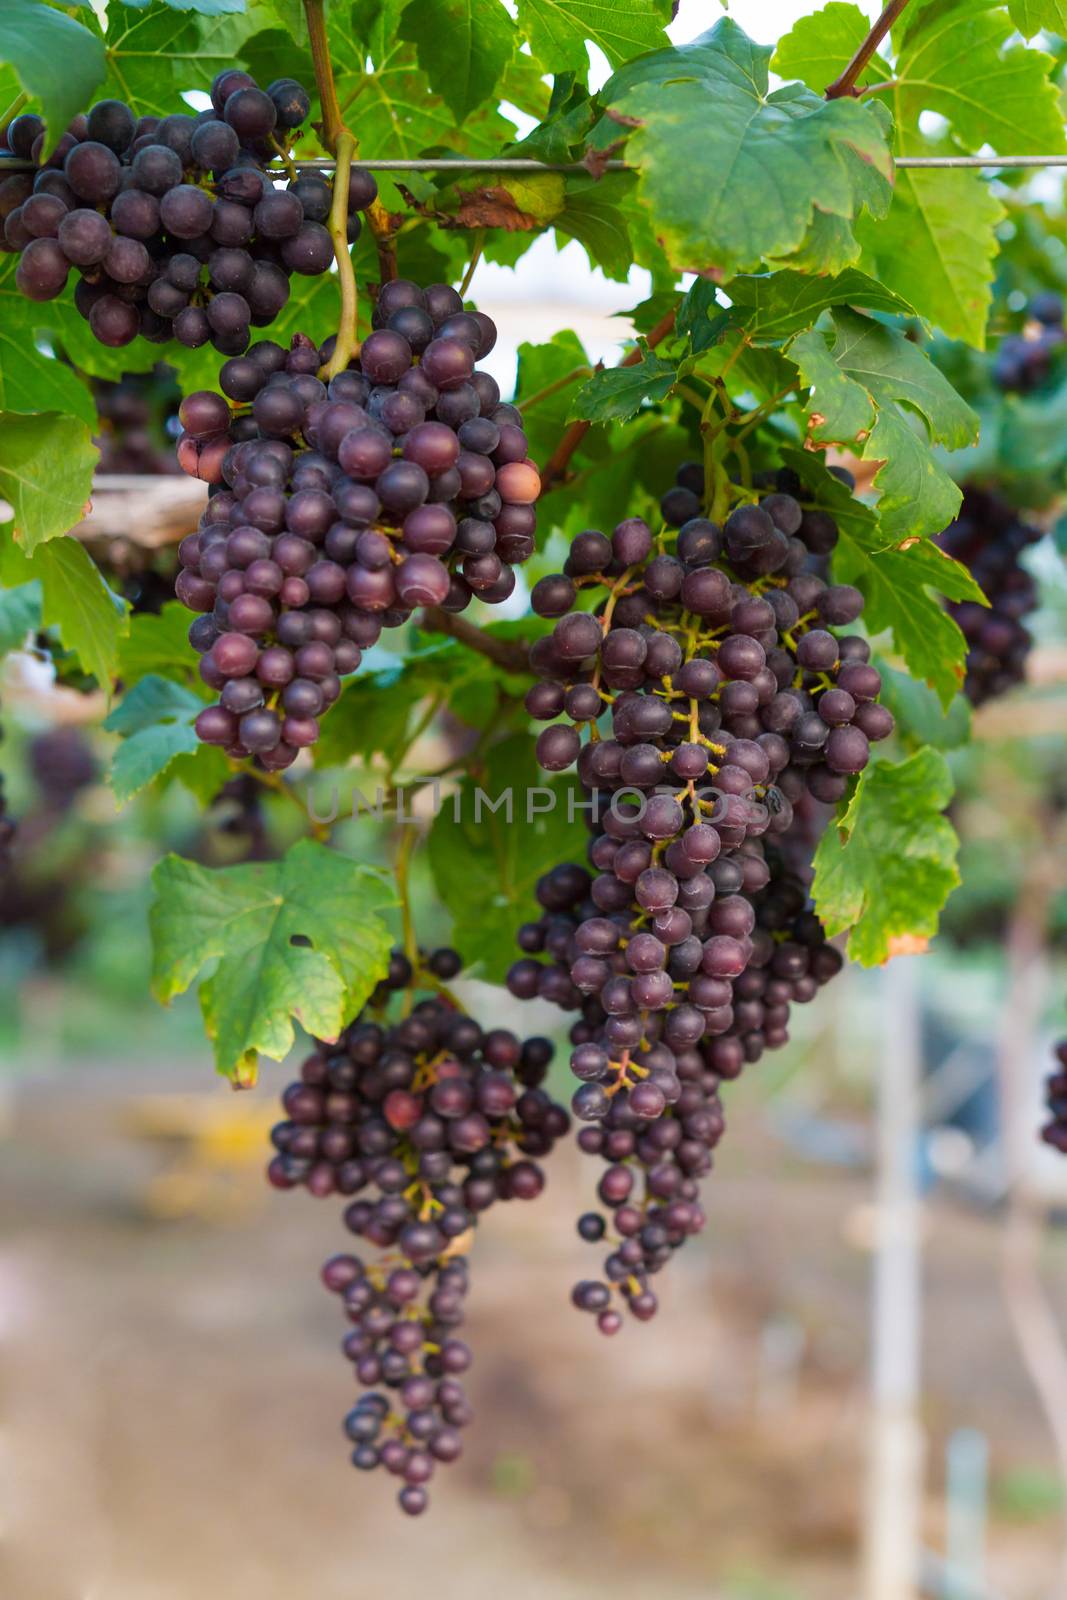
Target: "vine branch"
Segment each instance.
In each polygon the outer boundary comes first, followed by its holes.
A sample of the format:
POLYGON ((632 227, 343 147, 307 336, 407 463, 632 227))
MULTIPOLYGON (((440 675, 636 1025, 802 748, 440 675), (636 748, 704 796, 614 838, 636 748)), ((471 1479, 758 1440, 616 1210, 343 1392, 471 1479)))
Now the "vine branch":
POLYGON ((315 78, 319 92, 322 110, 322 138, 331 153, 336 153, 340 136, 345 127, 337 96, 329 50, 325 14, 325 0, 303 0, 315 78))
MULTIPOLYGON (((545 494, 562 479, 573 455, 593 424, 588 421, 580 420, 570 424, 546 464, 542 474, 541 495, 545 494)), ((672 308, 655 326, 648 334, 645 343, 649 349, 653 349, 667 337, 674 328, 677 308, 672 308)), ((641 361, 643 352, 638 345, 617 364, 621 368, 637 365, 641 361)), ((594 371, 603 370, 603 363, 598 363, 594 371)))
POLYGON ((422 612, 421 625, 425 631, 448 635, 469 648, 485 656, 506 672, 524 674, 529 672, 527 649, 520 641, 508 640, 491 635, 460 616, 445 611, 438 607, 431 607, 422 612))
POLYGON ((858 97, 861 92, 856 87, 857 80, 894 24, 903 12, 909 0, 889 0, 882 13, 841 74, 825 89, 825 99, 830 100, 845 97, 858 97))
POLYGON ((345 128, 338 136, 336 151, 337 158, 329 225, 337 265, 341 300, 336 346, 323 372, 323 377, 327 380, 346 369, 352 356, 358 348, 357 325, 358 294, 351 251, 348 241, 348 200, 351 159, 355 144, 354 136, 345 128))

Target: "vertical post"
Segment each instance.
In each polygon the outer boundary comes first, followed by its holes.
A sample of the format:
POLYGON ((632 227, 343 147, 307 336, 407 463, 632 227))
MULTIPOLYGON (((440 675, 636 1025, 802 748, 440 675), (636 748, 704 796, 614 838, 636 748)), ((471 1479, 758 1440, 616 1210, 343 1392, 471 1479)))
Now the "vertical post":
POLYGON ((984 1434, 975 1429, 961 1428, 951 1434, 946 1451, 946 1503, 947 1507, 946 1556, 947 1600, 975 1600, 985 1592, 985 1551, 988 1485, 988 1442, 984 1434))
POLYGON ((871 1408, 866 1523, 864 1600, 917 1600, 921 1549, 920 1523, 924 1444, 918 1413, 920 1354, 920 1201, 918 1185, 921 1059, 916 958, 899 956, 890 962, 882 978, 883 1023, 878 1095, 878 1156, 876 1248, 872 1292, 871 1408))

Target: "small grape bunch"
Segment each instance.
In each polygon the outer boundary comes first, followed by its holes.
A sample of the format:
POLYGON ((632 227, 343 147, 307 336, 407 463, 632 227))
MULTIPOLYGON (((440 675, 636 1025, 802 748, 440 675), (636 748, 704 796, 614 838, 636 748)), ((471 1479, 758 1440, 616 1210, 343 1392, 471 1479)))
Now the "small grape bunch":
POLYGON ((968 641, 964 694, 977 706, 1008 691, 1025 680, 1026 664, 1034 640, 1022 621, 1038 604, 1037 582, 1020 562, 1023 551, 1043 538, 1043 529, 1025 521, 1009 503, 993 492, 970 484, 964 488, 963 502, 954 522, 936 539, 941 548, 966 566, 991 603, 987 606, 969 601, 948 603, 947 608, 968 641))
POLYGON ((1047 1078, 1046 1101, 1050 1116, 1049 1122, 1043 1127, 1041 1136, 1044 1141, 1062 1154, 1067 1154, 1067 1038, 1057 1044, 1054 1051, 1058 1064, 1057 1071, 1047 1078))
POLYGON ((514 568, 533 554, 539 481, 516 408, 502 403, 494 378, 475 367, 496 341, 490 318, 464 309, 454 288, 397 281, 382 286, 374 329, 351 364, 325 382, 317 374, 333 350, 297 334, 288 352, 266 340, 224 364, 219 379, 224 396, 208 390, 186 397, 179 414, 186 431, 177 448, 182 467, 214 486, 198 532, 182 542, 176 594, 198 616, 190 631, 204 681, 221 696, 197 721, 198 735, 238 758, 254 754, 268 770, 281 770, 319 736, 319 719, 384 628, 400 626, 421 606, 462 610, 475 597, 491 605, 506 600, 516 584, 514 568))
POLYGON ((1067 331, 1064 326, 1064 301, 1058 293, 1045 291, 1035 295, 1026 307, 1027 321, 1022 334, 1009 334, 1001 340, 993 364, 993 378, 998 387, 1006 393, 1028 393, 1040 387, 1051 375, 1055 359, 1067 340, 1067 331))
MULTIPOLYGON (((277 79, 264 92, 246 72, 227 68, 214 79, 208 111, 137 117, 121 100, 103 100, 75 120, 50 152, 42 119, 31 112, 15 118, 6 133, 10 151, 39 165, 36 175, 15 174, 0 183, 0 247, 20 254, 15 283, 32 301, 50 301, 64 290, 72 267, 79 274, 73 301, 99 342, 109 347, 125 346, 139 334, 158 344, 173 338, 191 349, 210 343, 227 357, 246 350, 252 329, 269 326, 289 300, 291 274, 316 275, 329 271, 335 256, 325 222, 330 206, 330 188, 320 173, 307 172, 279 188, 266 165, 287 148, 310 108, 307 94, 294 79, 277 79)), ((377 196, 374 178, 353 170, 349 192, 349 239, 359 236, 359 215, 377 196)))
POLYGON ((427 1506, 427 1484, 438 1464, 451 1463, 462 1453, 460 1431, 472 1418, 460 1378, 471 1364, 471 1348, 460 1338, 469 1279, 469 1238, 485 1212, 501 1201, 537 1199, 544 1186, 540 1162, 569 1128, 569 1117, 541 1087, 554 1050, 546 1039, 521 1040, 505 1029, 484 1030, 440 991, 417 1000, 408 1015, 389 1023, 389 1000, 449 982, 462 968, 457 952, 441 948, 421 957, 417 970, 400 950, 393 953, 388 974, 366 1008, 335 1044, 319 1043, 282 1097, 286 1118, 271 1133, 276 1153, 267 1174, 275 1187, 351 1197, 344 1215, 347 1229, 384 1256, 368 1261, 347 1252, 332 1256, 322 1270, 323 1281, 341 1300, 351 1328, 341 1344, 363 1393, 344 1421, 354 1466, 365 1471, 381 1467, 401 1480, 399 1504, 414 1516, 427 1506))

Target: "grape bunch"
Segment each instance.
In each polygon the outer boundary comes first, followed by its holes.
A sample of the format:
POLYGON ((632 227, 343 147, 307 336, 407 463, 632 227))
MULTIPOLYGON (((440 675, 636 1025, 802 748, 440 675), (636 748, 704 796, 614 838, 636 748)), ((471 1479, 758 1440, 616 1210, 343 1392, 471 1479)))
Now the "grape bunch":
POLYGON ((1036 582, 1019 561, 1024 550, 1044 537, 1041 529, 1024 521, 1008 503, 989 490, 968 485, 956 520, 936 539, 940 547, 967 567, 990 601, 990 607, 967 601, 947 605, 968 643, 964 692, 975 706, 1004 693, 1023 681, 1032 638, 1022 619, 1038 605, 1036 582))
POLYGON ((1008 393, 1027 393, 1041 386, 1051 374, 1054 358, 1067 340, 1067 331, 1064 326, 1064 302, 1060 295, 1046 291, 1035 295, 1027 306, 1027 323, 1022 333, 1006 335, 1001 341, 993 363, 993 380, 1001 390, 1008 393))
POLYGON ((419 1515, 427 1505, 426 1485, 438 1462, 449 1463, 462 1453, 459 1432, 472 1418, 460 1379, 472 1356, 460 1333, 468 1284, 466 1253, 479 1216, 499 1200, 537 1198, 545 1182, 539 1162, 568 1130, 569 1118, 541 1087, 554 1049, 546 1039, 532 1038, 523 1043, 506 1029, 484 1030, 440 992, 418 1001, 404 1018, 389 1025, 384 1013, 390 996, 454 977, 462 964, 454 950, 432 951, 418 973, 402 952, 394 952, 387 979, 335 1045, 320 1044, 282 1097, 286 1118, 272 1132, 276 1152, 267 1175, 276 1187, 352 1197, 344 1214, 347 1229, 385 1257, 368 1263, 348 1252, 330 1257, 321 1273, 326 1286, 340 1296, 352 1328, 342 1343, 363 1394, 344 1420, 355 1466, 366 1471, 380 1466, 403 1481, 398 1500, 406 1512, 419 1515))
POLYGON ((1067 1038, 1056 1044, 1055 1053, 1058 1064, 1057 1071, 1047 1078, 1046 1101, 1051 1120, 1042 1128, 1042 1139, 1062 1154, 1067 1154, 1067 1038))
POLYGON ((539 475, 528 455, 519 411, 500 402, 498 385, 474 363, 492 348, 497 333, 489 317, 463 311, 459 295, 447 285, 418 286, 398 279, 382 287, 373 330, 350 366, 325 382, 316 375, 331 351, 298 334, 288 352, 267 340, 224 364, 219 379, 226 397, 204 390, 182 401, 179 459, 186 470, 214 485, 198 531, 181 544, 176 594, 198 617, 189 630, 204 681, 221 695, 196 721, 199 737, 238 758, 254 754, 270 770, 282 770, 319 737, 319 719, 384 627, 400 626, 422 605, 460 611, 473 599, 501 603, 515 588, 514 568, 533 552, 539 475))
MULTIPOLYGON (((545 916, 519 930, 522 957, 509 973, 509 987, 520 999, 538 996, 582 1013, 571 1033, 580 1147, 608 1162, 597 1192, 613 1218, 604 1278, 579 1285, 574 1298, 610 1334, 621 1325, 616 1293, 642 1321, 657 1309, 649 1279, 704 1220, 697 1189, 723 1128, 718 1086, 786 1039, 790 1004, 807 1002, 843 965, 811 909, 802 871, 814 810, 817 828, 893 725, 865 639, 830 632, 857 620, 861 594, 804 570, 833 547, 838 532, 831 516, 803 504, 800 480, 784 468, 761 500, 736 507, 721 528, 699 514, 703 490, 700 467, 686 467, 663 503, 664 519, 678 531, 655 539, 645 521, 627 518, 609 537, 591 530, 576 536, 563 573, 544 578, 533 589, 533 608, 556 626, 531 648, 531 665, 540 678, 525 699, 531 717, 549 723, 537 740, 538 761, 550 772, 572 765, 593 800, 589 865, 561 864, 537 886, 545 916)), ((592 1212, 578 1224, 588 1240, 610 1237, 606 1217, 592 1212)))
POLYGON ((112 474, 169 475, 180 471, 173 450, 172 424, 176 426, 180 395, 168 368, 159 364, 153 372, 144 374, 125 374, 117 381, 93 378, 91 387, 99 421, 94 440, 100 451, 99 472, 112 474))
MULTIPOLYGON (((20 257, 15 279, 20 292, 34 301, 50 301, 64 290, 72 267, 79 275, 73 301, 98 341, 109 347, 125 346, 139 334, 159 344, 173 338, 191 349, 210 343, 222 354, 233 357, 247 349, 251 328, 269 326, 289 299, 291 274, 318 275, 330 269, 335 256, 325 221, 330 209, 331 187, 320 173, 304 172, 280 189, 265 165, 287 148, 310 108, 307 93, 294 79, 278 79, 263 92, 243 70, 226 69, 213 80, 209 111, 137 118, 121 100, 103 100, 75 119, 49 154, 42 119, 31 112, 15 118, 6 133, 11 153, 38 163, 36 175, 13 174, 0 184, 0 244, 20 257)), ((348 238, 358 237, 359 215, 378 194, 373 176, 356 169, 350 177, 348 238)))

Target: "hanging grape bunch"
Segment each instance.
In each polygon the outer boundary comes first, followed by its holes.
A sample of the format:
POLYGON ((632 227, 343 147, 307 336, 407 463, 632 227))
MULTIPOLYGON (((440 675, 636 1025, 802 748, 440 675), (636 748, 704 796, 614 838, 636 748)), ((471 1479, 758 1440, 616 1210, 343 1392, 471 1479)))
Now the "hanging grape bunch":
POLYGON ((490 604, 506 600, 515 586, 514 568, 533 554, 539 474, 529 459, 519 411, 501 402, 496 381, 474 366, 494 345, 497 331, 488 316, 466 312, 454 288, 395 280, 380 290, 373 330, 348 368, 324 382, 317 374, 333 350, 297 335, 288 353, 268 340, 222 366, 219 383, 232 405, 212 390, 189 395, 179 413, 186 432, 177 449, 185 470, 215 485, 197 533, 182 542, 176 592, 187 607, 202 614, 189 629, 205 682, 221 697, 196 720, 199 737, 238 758, 253 754, 270 770, 282 770, 319 737, 319 719, 384 627, 400 626, 422 605, 461 611, 474 596, 490 604))
POLYGON ((1038 605, 1036 582, 1019 561, 1023 551, 1041 539, 1044 531, 1022 520, 1017 511, 993 492, 968 485, 956 520, 936 539, 939 546, 966 566, 991 603, 987 608, 975 602, 948 603, 948 609, 968 641, 964 694, 977 706, 1024 681, 1027 660, 1033 640, 1022 619, 1038 605))
POLYGON ((1027 393, 1041 386, 1051 375, 1055 358, 1067 339, 1067 331, 1064 326, 1064 302, 1057 293, 1046 291, 1035 295, 1027 306, 1027 321, 1023 333, 1006 335, 1001 341, 993 364, 993 378, 998 387, 1005 392, 1027 393))
POLYGON ((1062 1154, 1067 1154, 1067 1038, 1057 1044, 1054 1051, 1058 1064, 1057 1071, 1048 1077, 1046 1088, 1046 1101, 1051 1120, 1042 1128, 1042 1139, 1062 1154))
POLYGON ((524 1043, 503 1028, 485 1032, 441 993, 419 1000, 405 1018, 389 1025, 385 1010, 393 994, 414 992, 457 975, 462 962, 454 950, 434 950, 417 973, 403 952, 394 952, 387 979, 335 1045, 320 1044, 282 1097, 287 1118, 272 1131, 277 1153, 267 1175, 278 1188, 305 1187, 319 1198, 335 1193, 352 1197, 345 1213, 346 1227, 386 1257, 369 1265, 348 1252, 333 1256, 322 1269, 325 1285, 341 1297, 352 1328, 342 1344, 364 1394, 345 1420, 355 1466, 366 1471, 381 1466, 403 1481, 398 1502, 411 1515, 426 1509, 428 1482, 438 1463, 450 1463, 462 1453, 459 1431, 472 1417, 460 1379, 472 1361, 469 1347, 459 1337, 469 1279, 465 1253, 480 1215, 500 1200, 537 1198, 545 1183, 539 1161, 568 1130, 569 1117, 541 1088, 553 1051, 549 1041, 533 1037, 524 1043))
MULTIPOLYGON (((862 637, 832 633, 858 619, 863 599, 853 587, 829 585, 805 567, 834 547, 838 528, 826 512, 804 506, 797 475, 784 469, 761 501, 736 507, 721 528, 701 515, 703 474, 689 464, 662 502, 663 519, 678 532, 656 539, 641 519, 624 520, 611 535, 585 531, 574 540, 564 572, 538 582, 531 601, 538 614, 559 619, 530 652, 539 681, 526 696, 529 714, 551 724, 538 736, 538 760, 550 772, 572 765, 595 800, 589 863, 554 868, 537 888, 545 916, 519 931, 525 956, 510 970, 509 987, 521 999, 539 996, 583 1013, 571 1034, 580 1147, 609 1163, 597 1190, 614 1230, 602 1280, 579 1284, 574 1298, 610 1334, 621 1325, 615 1294, 643 1321, 657 1309, 649 1279, 704 1220, 697 1188, 723 1130, 718 1084, 786 1040, 790 1004, 808 1001, 840 968, 790 857, 795 812, 835 803, 868 760, 870 742, 888 736, 893 718, 877 701, 881 681, 862 637), (576 609, 593 591, 594 610, 576 609)), ((592 1212, 578 1224, 587 1240, 608 1237, 606 1217, 592 1212)))
MULTIPOLYGON (((227 68, 211 85, 212 108, 202 113, 136 117, 125 103, 106 99, 78 117, 49 153, 43 122, 32 113, 16 117, 7 132, 11 153, 39 164, 36 176, 16 174, 0 183, 0 212, 5 250, 21 253, 15 279, 21 292, 34 301, 50 301, 64 290, 72 267, 79 273, 73 300, 97 339, 107 347, 125 346, 139 334, 157 343, 173 338, 192 349, 210 342, 222 355, 237 355, 248 346, 250 328, 268 326, 287 303, 291 273, 314 275, 327 271, 335 259, 330 234, 323 224, 330 210, 331 187, 319 173, 307 172, 278 189, 266 163, 287 152, 292 135, 309 113, 309 96, 294 79, 278 79, 263 92, 246 72, 227 68)), ((354 170, 349 190, 349 239, 359 236, 359 215, 377 196, 372 176, 354 170)))

